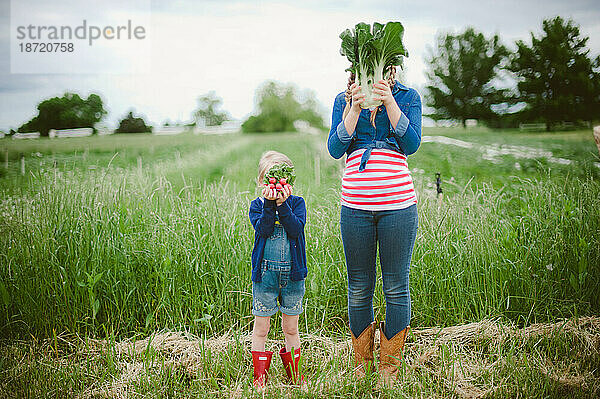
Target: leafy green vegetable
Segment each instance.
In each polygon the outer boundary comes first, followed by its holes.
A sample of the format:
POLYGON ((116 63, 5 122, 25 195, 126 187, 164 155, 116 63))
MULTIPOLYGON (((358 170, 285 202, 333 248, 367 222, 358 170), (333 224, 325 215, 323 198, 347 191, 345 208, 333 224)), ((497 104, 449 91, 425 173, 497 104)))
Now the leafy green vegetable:
POLYGON ((282 163, 273 166, 264 176, 264 183, 269 185, 269 178, 274 177, 278 183, 282 178, 285 179, 287 184, 293 185, 296 177, 294 168, 284 163, 282 163))
POLYGON ((384 72, 392 65, 402 65, 402 57, 408 57, 408 53, 402 42, 404 27, 400 22, 389 22, 384 25, 380 23, 374 22, 372 30, 370 25, 362 22, 357 24, 353 30, 347 29, 339 35, 342 40, 340 51, 341 55, 346 56, 352 65, 347 69, 355 73, 357 81, 366 97, 360 107, 373 109, 383 103, 379 100, 373 100, 372 84, 384 78, 384 72))

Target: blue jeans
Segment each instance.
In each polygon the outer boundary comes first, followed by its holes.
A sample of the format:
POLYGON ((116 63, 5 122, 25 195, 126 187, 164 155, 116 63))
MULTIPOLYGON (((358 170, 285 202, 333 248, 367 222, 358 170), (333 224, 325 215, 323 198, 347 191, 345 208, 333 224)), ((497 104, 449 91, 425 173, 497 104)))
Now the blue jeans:
POLYGON ((398 210, 368 211, 342 206, 340 221, 342 238, 346 260, 348 276, 348 309, 351 332, 357 337, 374 321, 373 304, 373 297, 376 279, 376 255, 378 246, 383 279, 383 289, 386 301, 385 335, 390 339, 410 324, 411 304, 409 288, 409 269, 418 226, 418 217, 416 204, 407 208, 398 210))

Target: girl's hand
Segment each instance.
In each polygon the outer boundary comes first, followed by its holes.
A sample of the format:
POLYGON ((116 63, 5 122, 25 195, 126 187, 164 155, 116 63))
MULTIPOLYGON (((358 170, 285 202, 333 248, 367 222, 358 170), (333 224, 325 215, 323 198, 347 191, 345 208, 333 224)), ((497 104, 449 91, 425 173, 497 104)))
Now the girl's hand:
POLYGON ((362 91, 360 86, 357 85, 357 83, 353 83, 350 87, 351 92, 352 96, 352 100, 351 109, 356 112, 360 112, 361 110, 360 104, 362 104, 365 100, 365 95, 362 91))
POLYGON ((386 107, 392 103, 395 103, 395 100, 392 94, 391 89, 387 80, 379 80, 378 82, 373 84, 373 91, 374 95, 373 100, 381 100, 386 107))
POLYGON ((292 187, 288 184, 286 184, 283 188, 278 194, 277 203, 276 201, 277 206, 279 206, 285 202, 292 192, 292 187))
POLYGON ((262 194, 265 199, 270 200, 277 200, 277 193, 275 189, 269 189, 268 187, 264 187, 262 191, 262 194))

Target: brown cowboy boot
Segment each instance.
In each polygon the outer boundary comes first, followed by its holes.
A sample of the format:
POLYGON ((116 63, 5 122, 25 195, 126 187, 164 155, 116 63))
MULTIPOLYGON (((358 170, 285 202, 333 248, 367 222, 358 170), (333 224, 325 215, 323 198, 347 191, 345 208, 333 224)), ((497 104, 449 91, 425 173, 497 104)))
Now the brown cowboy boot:
POLYGON ((406 337, 409 331, 410 327, 408 326, 393 337, 388 340, 384 332, 385 330, 384 322, 380 322, 380 351, 379 373, 383 380, 383 382, 387 384, 393 381, 397 376, 401 361, 406 337))
POLYGON ((356 338, 351 330, 352 343, 354 354, 355 372, 355 376, 359 378, 364 376, 366 371, 374 369, 374 342, 375 322, 373 322, 356 338))

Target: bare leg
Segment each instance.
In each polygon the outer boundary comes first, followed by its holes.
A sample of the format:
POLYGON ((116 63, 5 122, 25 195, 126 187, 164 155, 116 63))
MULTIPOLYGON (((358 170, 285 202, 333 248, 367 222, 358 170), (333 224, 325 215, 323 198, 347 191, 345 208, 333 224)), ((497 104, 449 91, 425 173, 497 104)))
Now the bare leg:
POLYGON ((293 316, 282 314, 282 329, 284 334, 286 347, 286 351, 290 351, 292 347, 295 349, 300 349, 300 342, 298 330, 298 325, 299 315, 295 315, 293 316))
POLYGON ((265 352, 265 344, 268 334, 270 326, 270 317, 255 316, 252 338, 251 346, 251 350, 254 351, 265 352))

